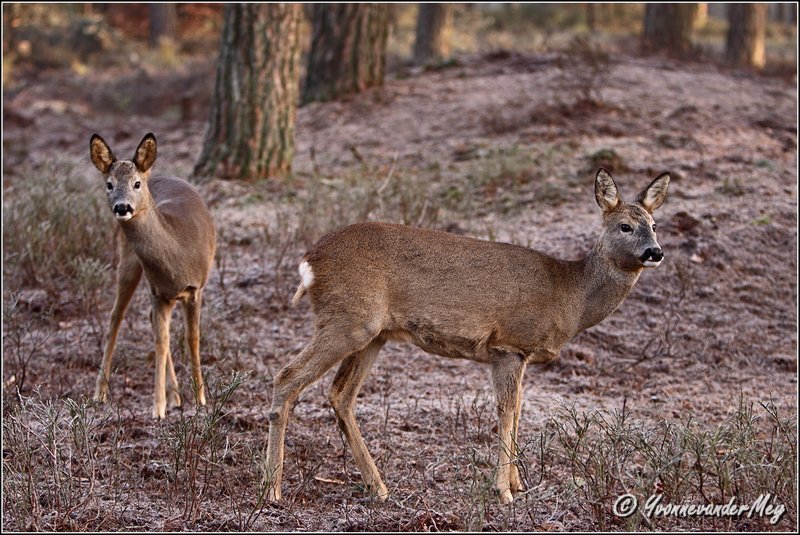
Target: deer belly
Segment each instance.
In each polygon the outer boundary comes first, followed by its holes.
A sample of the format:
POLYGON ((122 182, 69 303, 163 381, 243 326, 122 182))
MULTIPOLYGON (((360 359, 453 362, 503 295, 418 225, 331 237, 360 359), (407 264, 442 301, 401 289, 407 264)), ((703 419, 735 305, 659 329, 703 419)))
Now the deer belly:
POLYGON ((397 329, 383 332, 386 340, 391 340, 411 343, 429 353, 450 358, 465 359, 482 362, 489 362, 488 355, 483 349, 482 339, 477 336, 465 336, 458 334, 441 332, 431 326, 411 323, 404 329, 397 329))

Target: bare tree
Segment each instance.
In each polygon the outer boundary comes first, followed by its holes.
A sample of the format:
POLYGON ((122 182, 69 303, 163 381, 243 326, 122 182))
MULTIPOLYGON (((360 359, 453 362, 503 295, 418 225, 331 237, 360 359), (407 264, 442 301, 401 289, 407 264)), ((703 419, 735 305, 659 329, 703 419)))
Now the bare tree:
POLYGON ((277 3, 267 4, 232 4, 225 4, 223 26, 211 112, 201 155, 193 171, 196 176, 218 176, 224 178, 250 179, 263 178, 290 170, 294 149, 294 140, 299 78, 299 30, 302 13, 300 4, 277 3))
POLYGON ((158 46, 162 38, 166 38, 175 40, 177 36, 177 11, 176 4, 172 3, 148 3, 149 15, 149 46, 154 48, 158 46))
POLYGON ((357 92, 372 86, 382 85, 384 78, 386 45, 388 36, 389 4, 366 4, 340 3, 336 4, 313 4, 312 9, 312 43, 302 101, 307 102, 317 100, 329 100, 348 93, 357 92))
POLYGON ((679 55, 685 55, 691 51, 691 32, 697 9, 696 4, 684 3, 677 4, 673 3, 648 3, 645 10, 644 21, 643 42, 645 49, 653 51, 664 51, 679 55))
POLYGON ((419 11, 417 21, 416 38, 414 50, 414 61, 418 64, 424 64, 434 61, 440 61, 447 58, 450 53, 450 39, 452 31, 453 11, 453 4, 431 3, 421 3, 419 7, 419 11))
POLYGON ((762 68, 765 64, 765 35, 767 11, 767 3, 738 3, 727 5, 728 13, 729 27, 726 44, 726 60, 735 65, 762 68))

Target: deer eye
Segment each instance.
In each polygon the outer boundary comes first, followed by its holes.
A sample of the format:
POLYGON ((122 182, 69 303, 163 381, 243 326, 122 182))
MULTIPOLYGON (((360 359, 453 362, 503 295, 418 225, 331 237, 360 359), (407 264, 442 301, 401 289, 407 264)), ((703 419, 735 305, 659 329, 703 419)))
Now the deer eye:
POLYGON ((113 190, 113 185, 110 181, 106 183, 107 190, 109 191, 113 190))
POLYGON ((621 231, 625 233, 629 233, 632 232, 633 228, 630 225, 626 224, 622 224, 620 227, 621 231))
POLYGON ((656 229, 656 224, 653 224, 652 227, 652 229, 655 233, 656 229))
POLYGON ((140 181, 136 181, 134 184, 134 189, 139 190, 141 187, 141 183, 140 181))

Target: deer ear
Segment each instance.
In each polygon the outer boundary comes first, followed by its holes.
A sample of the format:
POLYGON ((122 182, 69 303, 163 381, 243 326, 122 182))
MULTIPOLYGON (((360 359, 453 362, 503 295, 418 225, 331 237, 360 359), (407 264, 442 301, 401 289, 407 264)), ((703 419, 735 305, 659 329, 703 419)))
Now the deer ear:
POLYGON ((659 208, 666 198, 670 177, 669 173, 663 173, 655 179, 644 189, 637 196, 636 201, 644 207, 651 215, 655 210, 659 208))
POLYGON ((137 148, 134 156, 133 161, 138 170, 143 173, 149 170, 155 161, 157 155, 156 138, 152 133, 148 133, 144 137, 137 148))
POLYGON ((620 201, 617 188, 611 175, 605 169, 601 168, 597 171, 595 183, 595 195, 597 203, 604 212, 609 212, 616 208, 620 201))
POLYGON ((111 150, 102 137, 95 133, 92 136, 90 140, 90 157, 92 162, 99 171, 104 174, 108 173, 111 166, 116 160, 111 150))

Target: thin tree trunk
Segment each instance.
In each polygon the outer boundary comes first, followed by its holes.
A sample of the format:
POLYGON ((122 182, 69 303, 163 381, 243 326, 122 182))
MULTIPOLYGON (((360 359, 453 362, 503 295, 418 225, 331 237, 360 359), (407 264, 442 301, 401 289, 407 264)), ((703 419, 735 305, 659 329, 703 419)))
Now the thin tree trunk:
POLYGON ((154 48, 158 46, 162 38, 175 40, 177 36, 177 11, 176 4, 172 3, 148 3, 149 15, 149 46, 154 48))
POLYGON ((425 64, 446 59, 450 53, 450 39, 452 31, 453 13, 453 4, 425 3, 419 5, 419 10, 417 22, 416 38, 414 50, 414 61, 418 64, 425 64))
POLYGON ((690 38, 692 26, 696 12, 696 5, 688 3, 677 4, 661 3, 648 3, 645 10, 643 38, 644 48, 650 51, 663 51, 678 55, 687 55, 691 50, 691 42, 690 38))
POLYGON ((596 14, 596 7, 594 3, 586 3, 585 6, 587 26, 589 30, 593 31, 596 30, 597 25, 596 14))
POLYGON ((223 178, 250 179, 266 178, 274 174, 289 172, 293 158, 296 111, 298 95, 299 57, 299 30, 302 13, 300 4, 231 4, 225 4, 222 34, 211 112, 202 152, 194 171, 195 176, 218 176, 223 178))
POLYGON ((767 4, 763 3, 728 4, 728 13, 729 27, 726 45, 726 60, 733 65, 761 68, 765 65, 765 39, 767 4))
POLYGON ((332 99, 344 94, 358 92, 372 86, 382 85, 384 79, 386 46, 388 35, 388 22, 389 6, 385 4, 363 4, 342 3, 338 4, 314 4, 312 11, 313 36, 302 102, 332 99))

